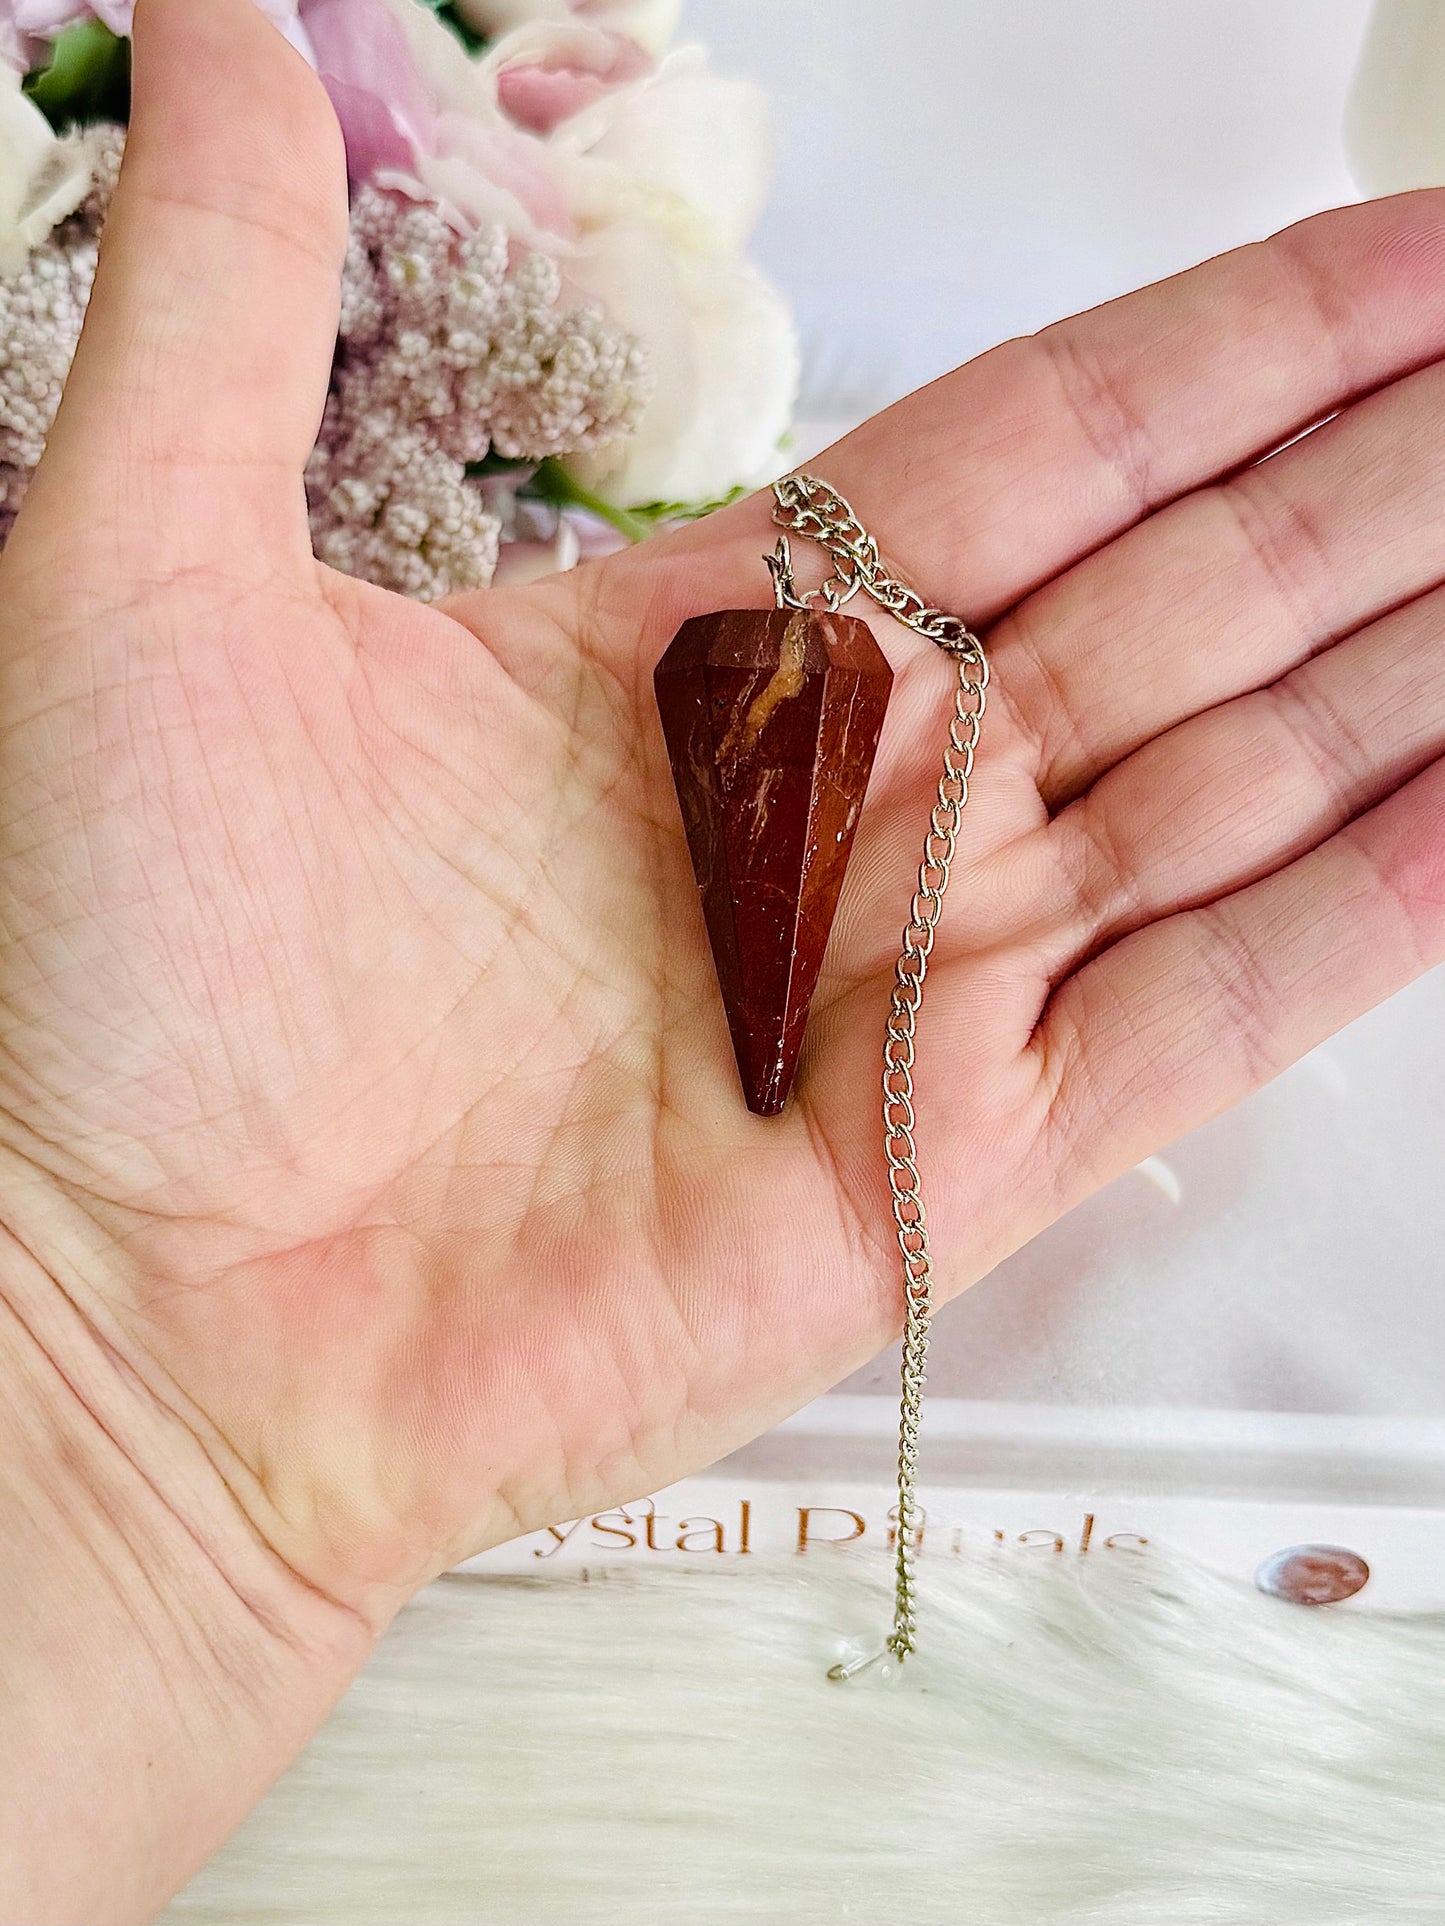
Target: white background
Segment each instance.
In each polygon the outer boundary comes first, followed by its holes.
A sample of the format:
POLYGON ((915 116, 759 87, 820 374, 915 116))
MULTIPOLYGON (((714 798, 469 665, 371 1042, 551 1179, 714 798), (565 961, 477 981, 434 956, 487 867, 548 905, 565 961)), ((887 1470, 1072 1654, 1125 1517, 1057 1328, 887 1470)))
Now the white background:
POLYGON ((773 199, 758 232, 756 255, 795 300, 811 373, 805 403, 836 402, 851 387, 876 406, 1003 338, 1175 270, 1355 194, 1340 151, 1343 105, 1368 11, 1367 0, 688 0, 684 26, 711 47, 718 68, 753 75, 774 98, 778 164, 773 199))
MULTIPOLYGON (((807 411, 831 418, 862 414, 996 341, 1354 196, 1340 135, 1349 82, 1369 11, 1365 0, 738 0, 689 0, 688 25, 712 46, 717 66, 756 75, 776 100, 778 179, 756 252, 796 302, 805 346, 807 411)), ((1362 1022, 1250 1103, 1169 1151, 1165 1169, 1123 1179, 1005 1265, 941 1318, 933 1359, 936 1390, 966 1397, 1135 1405, 1171 1404, 1442 1416, 1445 1402, 1445 987, 1438 974, 1362 1022)), ((892 1390, 888 1358, 852 1381, 850 1390, 892 1390)))

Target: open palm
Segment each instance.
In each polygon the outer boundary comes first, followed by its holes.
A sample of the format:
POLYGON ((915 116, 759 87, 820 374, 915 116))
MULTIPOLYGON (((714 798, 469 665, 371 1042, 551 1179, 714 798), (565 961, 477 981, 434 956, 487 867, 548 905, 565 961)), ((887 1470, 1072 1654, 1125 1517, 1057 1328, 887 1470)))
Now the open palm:
MULTIPOLYGON (((651 696, 651 669, 680 621, 709 608, 768 605, 764 501, 541 586, 424 609, 320 570, 310 556, 300 478, 327 384, 345 206, 335 126, 310 74, 244 0, 142 5, 135 126, 86 337, 52 446, 0 569, 5 780, 0 795, 0 1218, 27 1261, 26 1318, 116 1378, 96 1395, 205 1454, 267 1543, 317 1587, 380 1620, 429 1572, 497 1538, 652 1488, 719 1456, 876 1352, 902 1317, 879 1144, 877 1080, 886 997, 940 755, 952 677, 924 642, 875 618, 899 678, 792 1105, 771 1121, 743 1109, 651 696)), ((1092 1188, 1240 1096, 1439 956, 1445 936, 1444 378, 1445 206, 1424 197, 1337 214, 990 356, 879 418, 820 460, 906 577, 989 632, 996 688, 921 1030, 917 1112, 942 1288, 958 1291, 1092 1188)))

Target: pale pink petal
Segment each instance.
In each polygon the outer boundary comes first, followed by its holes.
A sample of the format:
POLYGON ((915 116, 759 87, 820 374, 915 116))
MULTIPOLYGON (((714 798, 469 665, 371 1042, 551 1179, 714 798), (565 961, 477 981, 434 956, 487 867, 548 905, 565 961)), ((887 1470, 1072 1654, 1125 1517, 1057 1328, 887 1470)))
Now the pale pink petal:
MULTIPOLYGON (((441 117, 438 159, 463 164, 464 170, 475 178, 478 188, 514 199, 536 228, 568 237, 576 230, 573 215, 551 156, 541 142, 503 122, 488 124, 461 114, 446 113, 441 117)), ((463 205, 459 210, 471 220, 481 223, 498 216, 479 205, 463 205)))
POLYGON ((568 36, 572 44, 538 56, 525 56, 502 65, 497 76, 497 98, 504 112, 519 126, 544 136, 615 89, 641 78, 652 70, 652 62, 635 43, 610 35, 589 36, 597 43, 590 47, 568 36))
POLYGON ((370 182, 386 169, 409 169, 415 165, 416 144, 403 133, 393 112, 383 100, 363 88, 323 73, 323 80, 343 134, 349 177, 356 182, 370 182))
POLYGON ((303 0, 301 18, 311 43, 317 68, 337 111, 346 144, 349 171, 354 181, 370 180, 382 169, 414 166, 419 153, 435 151, 438 135, 438 117, 434 100, 413 59, 407 35, 384 0, 303 0))
POLYGON ((544 135, 601 97, 607 90, 607 82, 598 74, 563 69, 549 70, 541 66, 519 63, 498 75, 498 101, 511 120, 519 126, 544 135))
POLYGON ((16 25, 21 31, 49 36, 92 14, 101 17, 113 32, 129 33, 131 6, 125 3, 116 4, 114 0, 98 0, 94 7, 84 0, 14 0, 10 9, 16 25))

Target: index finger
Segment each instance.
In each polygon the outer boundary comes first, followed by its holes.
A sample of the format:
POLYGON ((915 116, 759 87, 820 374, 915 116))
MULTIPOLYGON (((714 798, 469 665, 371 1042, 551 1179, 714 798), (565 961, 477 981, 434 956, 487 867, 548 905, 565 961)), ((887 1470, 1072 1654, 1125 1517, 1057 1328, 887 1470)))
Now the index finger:
MULTIPOLYGON (((1319 214, 1276 235, 988 352, 882 412, 816 459, 817 470, 847 496, 891 563, 931 602, 981 625, 1157 507, 1262 456, 1356 397, 1445 355, 1445 190, 1432 189, 1319 214)), ((674 553, 688 562, 654 612, 659 633, 737 589, 741 555, 754 549, 768 517, 756 497, 677 537, 674 553)))

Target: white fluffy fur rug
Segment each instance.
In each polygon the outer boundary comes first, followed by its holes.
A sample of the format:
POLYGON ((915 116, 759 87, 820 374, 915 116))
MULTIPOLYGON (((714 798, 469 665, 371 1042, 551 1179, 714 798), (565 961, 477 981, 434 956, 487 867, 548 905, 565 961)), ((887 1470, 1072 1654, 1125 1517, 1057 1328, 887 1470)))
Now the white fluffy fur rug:
POLYGON ((1151 1552, 1085 1559, 1049 1555, 956 1565, 923 1561, 925 1652, 901 1673, 829 1685, 826 1665, 874 1638, 887 1616, 887 1575, 882 1558, 810 1557, 578 1578, 450 1577, 407 1610, 313 1747, 226 1850, 165 1916, 170 1924, 271 1922, 403 1926, 834 1926, 903 1920, 925 1926, 1440 1926, 1445 1919, 1445 1618, 1385 1619, 1349 1607, 1311 1610, 1258 1596, 1151 1552))

